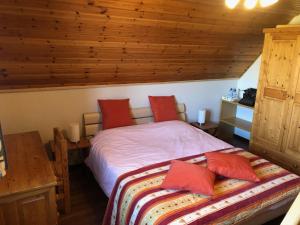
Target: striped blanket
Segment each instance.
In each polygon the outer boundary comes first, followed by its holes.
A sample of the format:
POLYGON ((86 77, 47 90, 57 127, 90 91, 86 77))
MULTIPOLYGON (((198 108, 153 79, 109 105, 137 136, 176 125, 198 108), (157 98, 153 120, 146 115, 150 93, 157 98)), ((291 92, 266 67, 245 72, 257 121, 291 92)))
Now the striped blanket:
MULTIPOLYGON (((300 177, 286 170, 240 148, 233 148, 221 150, 219 152, 242 155, 248 158, 261 181, 257 183, 234 179, 230 179, 222 177, 217 177, 214 188, 214 195, 210 197, 185 191, 165 190, 161 189, 160 186, 170 166, 170 161, 148 166, 125 174, 119 177, 116 183, 108 204, 103 224, 106 225, 122 225, 129 224, 131 225, 140 224, 146 225, 155 224, 231 224, 241 222, 263 209, 287 198, 296 197, 300 190, 300 177)), ((179 159, 206 167, 206 159, 204 154, 183 158, 179 159)))

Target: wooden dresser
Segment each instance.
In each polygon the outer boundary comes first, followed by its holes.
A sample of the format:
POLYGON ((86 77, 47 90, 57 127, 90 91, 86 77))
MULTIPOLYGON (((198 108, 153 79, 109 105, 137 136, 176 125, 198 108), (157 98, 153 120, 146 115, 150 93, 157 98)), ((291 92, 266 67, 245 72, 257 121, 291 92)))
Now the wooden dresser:
POLYGON ((8 135, 4 137, 7 151, 8 161, 8 166, 7 175, 0 179, 0 225, 57 225, 57 214, 55 192, 56 179, 52 170, 51 163, 48 158, 40 137, 38 131, 18 134, 8 135))
POLYGON ((250 146, 252 151, 277 162, 300 175, 300 26, 288 25, 290 26, 279 26, 273 29, 265 29, 265 40, 263 52, 260 76, 255 108, 250 146))

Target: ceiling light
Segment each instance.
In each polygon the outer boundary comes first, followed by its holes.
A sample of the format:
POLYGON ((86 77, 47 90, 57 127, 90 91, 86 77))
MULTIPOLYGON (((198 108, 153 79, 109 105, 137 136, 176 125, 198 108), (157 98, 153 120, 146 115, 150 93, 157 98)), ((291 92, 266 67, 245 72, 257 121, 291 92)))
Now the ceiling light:
POLYGON ((228 8, 233 9, 238 5, 239 1, 240 0, 226 0, 225 3, 228 8))
POLYGON ((257 4, 257 0, 245 0, 244 5, 246 9, 251 9, 255 8, 255 7, 257 4))
POLYGON ((263 7, 267 7, 274 4, 278 2, 278 0, 259 0, 260 6, 263 7))

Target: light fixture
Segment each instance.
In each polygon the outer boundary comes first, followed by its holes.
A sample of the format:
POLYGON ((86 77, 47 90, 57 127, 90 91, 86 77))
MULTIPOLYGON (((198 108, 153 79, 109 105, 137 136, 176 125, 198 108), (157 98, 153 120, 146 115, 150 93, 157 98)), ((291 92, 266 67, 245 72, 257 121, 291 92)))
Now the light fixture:
POLYGON ((225 3, 228 8, 233 9, 238 5, 239 1, 240 0, 225 0, 225 3))
POLYGON ((278 0, 259 0, 260 6, 263 7, 267 7, 272 5, 278 2, 278 0))
POLYGON ((257 4, 257 0, 245 0, 244 3, 244 7, 247 9, 254 9, 257 4))
MULTIPOLYGON (((280 0, 244 0, 244 6, 245 8, 251 10, 249 9, 253 9, 258 5, 258 1, 261 7, 267 7, 272 5, 278 2, 280 0)), ((233 9, 239 4, 240 0, 225 0, 225 4, 228 8, 233 9)))

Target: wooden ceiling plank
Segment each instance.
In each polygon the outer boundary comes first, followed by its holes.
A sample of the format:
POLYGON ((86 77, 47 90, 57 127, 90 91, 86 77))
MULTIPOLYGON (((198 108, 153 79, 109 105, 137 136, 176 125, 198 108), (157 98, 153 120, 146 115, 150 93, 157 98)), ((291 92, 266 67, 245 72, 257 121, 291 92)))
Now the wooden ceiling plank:
POLYGON ((239 7, 235 10, 229 10, 225 7, 223 0, 210 1, 198 0, 95 0, 54 0, 48 1, 28 0, 24 1, 2 0, 0 4, 0 89, 40 87, 56 87, 75 85, 108 84, 175 81, 207 79, 232 78, 240 76, 258 56, 261 51, 263 40, 262 28, 273 27, 277 24, 286 23, 299 9, 291 0, 287 0, 284 5, 281 1, 270 8, 247 11, 239 7))

